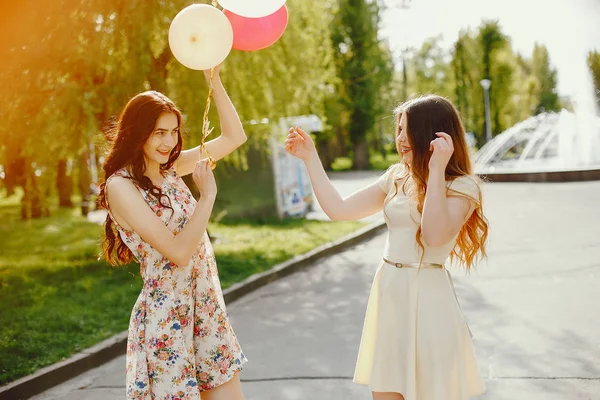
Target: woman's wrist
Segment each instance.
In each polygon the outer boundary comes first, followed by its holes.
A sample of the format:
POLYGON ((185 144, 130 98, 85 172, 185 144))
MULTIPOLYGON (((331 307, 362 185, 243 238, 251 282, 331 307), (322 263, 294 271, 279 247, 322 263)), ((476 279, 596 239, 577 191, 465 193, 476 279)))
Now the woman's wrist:
POLYGON ((314 151, 309 154, 309 155, 304 161, 306 165, 308 165, 316 162, 320 162, 318 154, 316 151, 314 151))
POLYGON ((222 85, 220 74, 217 72, 214 73, 212 78, 211 80, 210 73, 211 72, 206 72, 205 75, 206 81, 208 84, 212 83, 213 87, 217 85, 222 85))
POLYGON ((216 193, 202 193, 201 191, 199 202, 207 204, 209 204, 209 205, 214 203, 216 199, 216 193))
POLYGON ((428 182, 428 184, 434 184, 438 182, 445 182, 445 170, 444 170, 436 168, 429 171, 428 182))

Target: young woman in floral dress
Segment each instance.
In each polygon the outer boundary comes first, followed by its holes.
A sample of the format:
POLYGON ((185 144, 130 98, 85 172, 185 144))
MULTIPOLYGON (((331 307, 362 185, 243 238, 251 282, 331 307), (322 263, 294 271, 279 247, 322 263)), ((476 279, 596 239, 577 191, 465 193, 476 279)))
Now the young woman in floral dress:
POLYGON ((101 185, 99 204, 108 210, 105 228, 104 251, 110 263, 127 263, 134 259, 140 263, 143 287, 131 314, 127 347, 126 390, 128 400, 198 400, 243 399, 238 374, 246 360, 228 319, 220 285, 215 257, 206 230, 217 191, 211 163, 229 154, 245 142, 246 136, 236 111, 221 83, 217 69, 213 78, 214 100, 219 114, 222 132, 219 137, 206 143, 206 151, 199 147, 183 151, 181 133, 182 115, 173 102, 161 93, 150 91, 138 94, 129 101, 115 125, 108 132, 111 148, 104 167, 106 181, 101 185), (193 173, 193 180, 201 194, 197 202, 180 177, 193 173))

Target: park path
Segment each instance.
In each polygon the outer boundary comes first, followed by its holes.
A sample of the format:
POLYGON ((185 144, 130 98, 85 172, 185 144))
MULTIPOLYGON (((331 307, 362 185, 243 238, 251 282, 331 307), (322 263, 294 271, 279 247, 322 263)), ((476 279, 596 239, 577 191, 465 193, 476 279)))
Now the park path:
MULTIPOLYGON (((489 390, 476 400, 600 400, 600 311, 600 214, 596 211, 600 200, 600 182, 553 184, 488 184, 485 189, 485 209, 490 221, 489 259, 469 275, 452 268, 458 296, 473 333, 480 369, 489 390)), ((230 304, 228 308, 233 325, 249 361, 241 375, 247 400, 292 400, 371 399, 368 389, 351 382, 370 284, 382 251, 385 235, 380 235, 352 248, 321 260, 312 267, 268 285, 230 304)), ((111 400, 124 398, 124 356, 35 397, 36 400, 111 400)), ((335 184, 346 194, 375 178, 379 173, 355 174, 354 187, 348 175, 334 176, 335 184)))

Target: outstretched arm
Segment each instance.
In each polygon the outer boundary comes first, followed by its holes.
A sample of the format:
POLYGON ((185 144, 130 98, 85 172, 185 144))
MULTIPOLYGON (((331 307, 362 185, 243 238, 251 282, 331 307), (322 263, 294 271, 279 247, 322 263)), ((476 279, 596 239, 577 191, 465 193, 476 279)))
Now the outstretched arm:
MULTIPOLYGON (((216 161, 230 154, 247 141, 247 138, 238 114, 221 81, 217 66, 212 80, 213 90, 213 98, 219 117, 221 132, 220 136, 205 143, 206 148, 211 157, 216 161)), ((196 162, 199 160, 207 157, 206 153, 202 150, 200 146, 188 150, 182 151, 180 156, 175 166, 178 174, 182 176, 192 173, 196 162)), ((206 78, 210 80, 210 71, 205 71, 206 78)))
POLYGON ((319 203, 329 218, 333 220, 354 220, 364 218, 382 210, 386 194, 375 182, 346 198, 342 198, 329 179, 323 167, 310 136, 300 128, 291 129, 285 144, 286 152, 303 160, 307 168, 315 194, 319 203))

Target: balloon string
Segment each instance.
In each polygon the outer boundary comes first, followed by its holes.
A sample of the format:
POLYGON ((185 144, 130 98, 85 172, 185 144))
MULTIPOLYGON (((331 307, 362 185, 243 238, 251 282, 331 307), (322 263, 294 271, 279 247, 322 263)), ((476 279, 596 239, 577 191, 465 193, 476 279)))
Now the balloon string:
MULTIPOLYGON (((206 138, 212 133, 213 127, 210 127, 210 122, 208 118, 211 102, 213 91, 213 79, 214 75, 215 67, 212 67, 210 73, 210 78, 208 83, 209 89, 205 108, 202 123, 202 130, 201 149, 207 156, 207 158, 212 169, 214 170, 216 166, 216 161, 212 157, 208 151, 206 147, 205 142, 206 138)), ((217 0, 212 0, 212 4, 215 8, 219 5, 217 0)))
MULTIPOLYGON (((213 90, 213 86, 212 81, 214 76, 214 72, 215 68, 213 67, 210 72, 210 78, 208 83, 209 89, 205 108, 202 123, 202 136, 200 148, 206 155, 212 170, 214 170, 216 166, 216 161, 212 157, 208 151, 205 144, 205 139, 209 136, 213 129, 210 126, 210 122, 208 118, 213 90)), ((216 8, 218 4, 218 0, 212 0, 212 5, 216 8)))
POLYGON ((214 72, 215 68, 213 67, 210 72, 210 78, 208 84, 209 87, 207 99, 203 117, 202 126, 202 133, 201 148, 206 154, 212 169, 216 168, 216 162, 209 153, 205 145, 206 138, 210 135, 214 128, 215 127, 210 127, 210 122, 208 118, 213 90, 213 86, 212 81, 214 76, 214 72))

